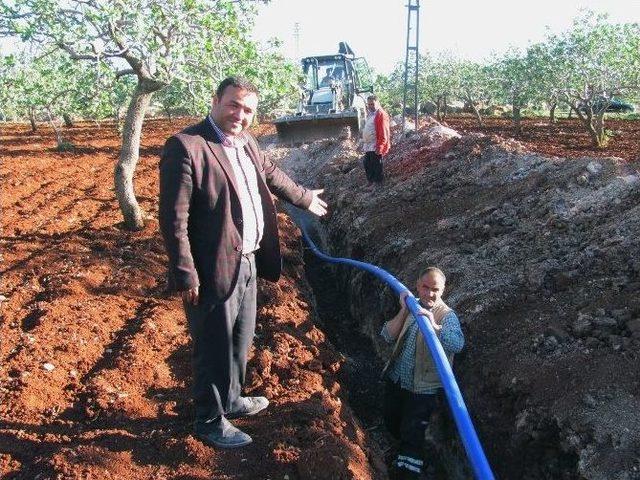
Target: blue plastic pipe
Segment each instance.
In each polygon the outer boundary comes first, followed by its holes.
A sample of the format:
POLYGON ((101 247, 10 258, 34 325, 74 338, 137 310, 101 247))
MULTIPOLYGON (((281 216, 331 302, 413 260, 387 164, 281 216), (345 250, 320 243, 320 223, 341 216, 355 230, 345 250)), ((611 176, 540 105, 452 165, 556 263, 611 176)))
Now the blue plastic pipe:
POLYGON ((411 294, 410 290, 389 273, 379 267, 367 263, 345 258, 331 257, 320 251, 310 237, 301 219, 293 215, 301 230, 305 240, 314 254, 322 260, 332 263, 350 265, 364 270, 374 275, 390 286, 398 296, 404 292, 410 293, 406 299, 406 305, 416 320, 429 349, 441 380, 459 433, 466 452, 474 472, 475 478, 483 480, 493 480, 494 477, 478 438, 450 365, 443 349, 430 323, 426 321, 424 316, 419 313, 420 308, 417 299, 411 294))

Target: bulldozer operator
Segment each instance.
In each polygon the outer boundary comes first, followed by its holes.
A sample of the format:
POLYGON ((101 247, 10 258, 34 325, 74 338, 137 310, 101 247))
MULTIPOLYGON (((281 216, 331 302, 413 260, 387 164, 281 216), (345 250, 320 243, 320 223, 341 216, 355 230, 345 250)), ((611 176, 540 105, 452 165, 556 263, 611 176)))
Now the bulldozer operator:
POLYGON ((333 68, 327 68, 325 75, 320 82, 319 86, 322 87, 330 87, 332 83, 334 80, 334 76, 332 75, 333 71, 333 68))

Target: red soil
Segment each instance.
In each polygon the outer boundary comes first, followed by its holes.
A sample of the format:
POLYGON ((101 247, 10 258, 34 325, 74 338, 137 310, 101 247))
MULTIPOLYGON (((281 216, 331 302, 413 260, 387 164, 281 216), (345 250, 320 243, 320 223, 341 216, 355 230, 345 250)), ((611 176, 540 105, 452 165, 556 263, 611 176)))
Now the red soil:
POLYGON ((133 233, 123 230, 113 190, 113 170, 120 144, 112 125, 81 124, 63 132, 78 147, 71 153, 56 153, 52 132, 44 127, 34 134, 24 125, 3 126, 0 136, 3 230, 0 237, 2 286, 0 333, 0 477, 5 478, 132 478, 359 479, 386 478, 384 463, 353 416, 336 379, 343 361, 313 323, 297 231, 286 215, 280 213, 286 273, 278 284, 260 285, 257 338, 248 374, 248 394, 264 394, 273 402, 266 413, 237 423, 255 438, 252 446, 234 451, 217 451, 202 444, 191 435, 192 408, 189 400, 190 350, 183 312, 177 299, 165 295, 165 254, 157 229, 157 160, 164 139, 190 121, 186 119, 174 122, 150 121, 146 122, 136 177, 137 198, 148 217, 145 230, 133 233))
POLYGON ((632 121, 607 119, 604 126, 615 134, 605 149, 598 149, 593 147, 589 136, 582 124, 576 119, 559 119, 556 125, 550 126, 548 120, 544 118, 530 118, 522 120, 522 134, 514 137, 513 128, 513 123, 510 119, 502 118, 484 118, 485 127, 480 128, 475 118, 470 116, 447 117, 445 124, 461 132, 478 132, 497 135, 507 138, 515 138, 525 144, 527 150, 542 153, 549 156, 568 157, 590 157, 617 156, 629 161, 640 161, 640 121, 632 121))

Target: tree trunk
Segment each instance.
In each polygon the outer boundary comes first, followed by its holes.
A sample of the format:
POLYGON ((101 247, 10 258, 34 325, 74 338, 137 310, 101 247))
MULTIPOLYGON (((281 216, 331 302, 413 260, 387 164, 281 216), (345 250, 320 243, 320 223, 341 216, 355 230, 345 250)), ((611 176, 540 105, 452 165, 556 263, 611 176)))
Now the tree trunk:
POLYGON ((591 137, 592 141, 592 145, 596 148, 602 148, 606 147, 608 139, 604 127, 604 112, 598 114, 594 117, 593 111, 589 107, 583 114, 581 111, 572 108, 576 113, 591 137))
POLYGON ((521 108, 515 101, 512 106, 513 119, 514 125, 515 134, 520 136, 521 132, 521 108))
POLYGON ((121 153, 114 172, 114 177, 116 196, 127 228, 131 230, 141 230, 144 226, 143 213, 135 197, 133 179, 135 170, 139 157, 139 149, 143 122, 145 113, 154 92, 162 87, 154 82, 142 79, 138 81, 128 108, 123 127, 121 153))
POLYGON ((448 107, 447 102, 447 97, 445 94, 443 97, 443 106, 442 121, 444 121, 447 115, 447 111, 448 107))
POLYGON ((35 109, 31 108, 29 110, 29 118, 31 126, 32 132, 33 133, 35 133, 37 130, 37 125, 36 123, 34 110, 35 109))
POLYGON ((468 100, 468 101, 472 108, 474 114, 478 122, 480 128, 483 128, 484 126, 482 117, 475 103, 472 99, 468 100))
POLYGON ((436 119, 439 121, 437 122, 442 122, 442 110, 441 97, 438 97, 436 100, 436 119))
POLYGON ((569 110, 569 112, 567 116, 567 119, 571 119, 572 118, 573 110, 573 109, 570 105, 569 110))
POLYGON ((549 123, 552 125, 556 124, 556 122, 555 111, 557 107, 557 103, 555 101, 553 104, 552 102, 550 106, 549 119, 549 123))
POLYGON ((605 129, 604 122, 604 117, 605 111, 604 110, 597 112, 593 119, 593 129, 595 133, 595 138, 594 145, 598 148, 605 148, 607 145, 609 139, 605 129))
POLYGON ((114 124, 116 131, 120 136, 122 132, 122 123, 119 108, 116 108, 115 111, 113 118, 114 120, 114 124))
POLYGON ((593 122, 591 118, 589 120, 585 122, 585 126, 592 140, 592 145, 596 148, 601 148, 601 141, 597 131, 596 130, 593 124, 593 122))
POLYGON ((67 114, 66 112, 62 114, 64 122, 66 127, 73 127, 74 125, 73 121, 71 117, 68 113, 67 114))
POLYGON ((59 129, 56 125, 51 114, 51 112, 49 108, 47 106, 46 110, 49 122, 51 126, 54 131, 56 137, 57 147, 58 150, 62 150, 63 144, 64 144, 64 140, 59 129))

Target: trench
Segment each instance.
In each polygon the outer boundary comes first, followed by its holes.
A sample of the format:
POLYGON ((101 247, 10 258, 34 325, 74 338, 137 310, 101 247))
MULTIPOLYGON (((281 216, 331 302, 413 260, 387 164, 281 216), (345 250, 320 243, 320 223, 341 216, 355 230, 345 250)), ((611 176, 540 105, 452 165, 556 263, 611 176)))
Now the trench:
MULTIPOLYGON (((313 293, 317 325, 327 336, 334 347, 344 358, 343 366, 338 373, 339 383, 348 391, 348 403, 359 421, 384 454, 384 460, 390 473, 392 473, 391 465, 397 454, 398 442, 389 434, 384 426, 382 415, 384 396, 384 382, 381 375, 385 362, 377 353, 372 339, 363 332, 361 327, 351 314, 349 306, 349 293, 344 281, 347 276, 348 267, 331 265, 317 258, 308 248, 304 247, 305 274, 313 293)), ((428 465, 420 480, 461 479, 470 477, 452 475, 445 463, 437 459, 432 445, 425 443, 426 454, 430 460, 428 465)), ((448 418, 446 429, 454 428, 448 418)), ((378 284, 380 288, 384 288, 382 284, 378 284)))
MULTIPOLYGON (((377 351, 372 338, 364 332, 362 327, 351 313, 350 306, 353 300, 362 311, 362 299, 352 299, 349 284, 353 268, 329 264, 319 259, 308 248, 303 247, 306 278, 313 292, 316 321, 338 352, 344 356, 344 364, 338 375, 340 383, 348 393, 348 402, 359 421, 384 453, 385 463, 391 474, 391 465, 397 454, 398 442, 385 429, 382 417, 384 382, 381 376, 384 361, 377 351)), ((478 418, 473 419, 484 441, 484 446, 496 478, 555 479, 577 480, 580 476, 576 475, 578 458, 562 449, 562 433, 556 424, 547 417, 531 431, 512 436, 510 419, 515 415, 506 407, 524 401, 511 392, 501 391, 504 418, 494 418, 490 425, 478 418)), ((441 407, 427 430, 424 447, 425 470, 419 480, 465 480, 473 477, 454 423, 443 396, 441 407)), ((465 352, 461 352, 455 368, 457 380, 469 377, 474 370, 465 352)), ((477 387, 470 386, 465 394, 475 395, 476 390, 499 387, 486 385, 477 387)), ((370 290, 385 289, 384 285, 372 277, 370 290)), ((473 331, 467 331, 466 338, 473 337, 473 331)), ((378 303, 371 302, 372 308, 380 308, 378 303)), ((501 408, 494 405, 492 410, 501 408)))
MULTIPOLYGON (((450 306, 461 309, 466 348, 456 358, 454 370, 475 427, 496 478, 533 480, 542 479, 615 478, 611 476, 585 475, 593 468, 585 464, 583 455, 595 444, 590 425, 581 421, 569 423, 566 407, 559 411, 533 388, 533 382, 516 384, 504 375, 514 358, 533 363, 531 368, 523 363, 512 369, 527 379, 540 379, 539 355, 529 353, 529 338, 540 323, 538 317, 530 319, 531 312, 541 312, 539 305, 527 304, 524 312, 514 312, 514 305, 523 305, 523 293, 517 288, 504 294, 505 301, 493 302, 496 306, 466 323, 464 314, 471 310, 458 299, 465 298, 458 290, 473 299, 471 283, 461 282, 459 271, 451 284, 458 294, 450 306), (514 317, 521 319, 517 330, 512 329, 514 317)), ((350 406, 362 425, 381 448, 388 468, 395 457, 397 445, 384 428, 382 419, 383 383, 380 374, 386 354, 378 335, 383 320, 397 312, 397 299, 375 278, 354 268, 326 264, 306 249, 304 255, 306 278, 313 291, 316 321, 338 352, 344 356, 343 366, 338 373, 350 406)), ((351 199, 351 191, 360 184, 348 176, 352 168, 357 168, 359 160, 346 147, 330 142, 292 151, 278 152, 285 167, 300 183, 328 188, 327 201, 337 209, 358 208, 359 216, 339 215, 321 223, 323 241, 314 240, 321 250, 332 255, 379 262, 378 266, 408 272, 415 269, 417 260, 425 251, 420 243, 402 249, 397 255, 385 245, 384 229, 397 224, 383 216, 390 210, 379 201, 364 202, 365 193, 351 199), (349 222, 369 218, 368 231, 349 222)), ((454 480, 472 478, 465 454, 446 404, 439 410, 442 418, 427 435, 425 458, 432 466, 422 478, 445 478, 454 480)), ((428 259, 452 253, 466 262, 478 261, 477 255, 469 259, 465 244, 442 245, 428 259)), ((464 198, 479 198, 476 190, 468 191, 464 182, 457 192, 464 198)), ((417 217, 428 226, 438 215, 429 211, 417 217)), ((402 194, 388 197, 388 206, 404 205, 402 194)), ((469 206, 471 214, 491 201, 483 201, 469 206)), ((456 210, 437 214, 449 218, 461 213, 456 210)), ((485 209, 475 213, 484 219, 492 212, 485 209)), ((527 246, 514 236, 511 243, 527 246)), ((416 212, 410 208, 406 213, 416 217, 416 212)), ((438 167, 446 171, 447 164, 438 167)), ((485 303, 491 304, 489 295, 485 303)))

